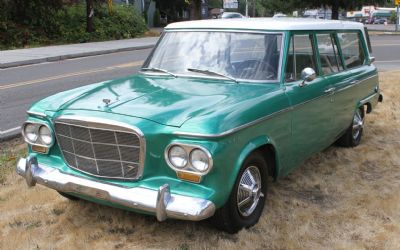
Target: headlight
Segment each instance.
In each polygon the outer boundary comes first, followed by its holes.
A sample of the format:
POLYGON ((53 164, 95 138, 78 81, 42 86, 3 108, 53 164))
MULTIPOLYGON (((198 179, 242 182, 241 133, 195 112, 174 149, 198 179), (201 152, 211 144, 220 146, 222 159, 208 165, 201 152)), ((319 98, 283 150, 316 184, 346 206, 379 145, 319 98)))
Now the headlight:
POLYGON ((39 135, 41 142, 42 142, 47 145, 47 146, 51 144, 53 139, 52 137, 52 133, 48 127, 44 125, 42 125, 39 129, 39 135))
POLYGON ((201 172, 204 172, 208 170, 210 164, 209 163, 209 157, 207 154, 207 153, 200 149, 194 149, 190 154, 190 162, 193 167, 197 170, 201 172))
POLYGON ((170 148, 168 152, 168 158, 170 162, 174 167, 179 168, 183 168, 187 165, 188 159, 188 157, 186 151, 180 146, 175 145, 170 148))
POLYGON ((24 126, 23 131, 26 138, 29 142, 34 143, 37 141, 38 137, 38 133, 37 128, 35 124, 28 123, 24 126))

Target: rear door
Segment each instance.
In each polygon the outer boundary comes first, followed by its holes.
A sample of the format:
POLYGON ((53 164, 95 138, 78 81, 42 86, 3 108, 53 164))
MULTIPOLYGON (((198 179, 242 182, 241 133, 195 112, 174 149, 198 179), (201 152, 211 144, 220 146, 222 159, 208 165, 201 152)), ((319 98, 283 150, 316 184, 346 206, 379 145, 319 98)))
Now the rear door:
POLYGON ((337 129, 337 134, 339 134, 349 127, 352 121, 354 113, 359 104, 359 101, 371 94, 373 94, 378 83, 376 67, 369 64, 369 55, 366 42, 363 33, 359 30, 352 31, 338 32, 337 35, 339 50, 341 54, 346 80, 335 82, 334 107, 336 119, 335 120, 335 126, 337 129))

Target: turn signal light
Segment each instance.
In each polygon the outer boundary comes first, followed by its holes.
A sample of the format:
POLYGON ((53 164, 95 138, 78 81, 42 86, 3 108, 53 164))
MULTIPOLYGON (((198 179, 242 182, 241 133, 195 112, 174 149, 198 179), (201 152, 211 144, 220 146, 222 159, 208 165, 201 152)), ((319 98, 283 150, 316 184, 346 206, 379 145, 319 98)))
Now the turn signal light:
POLYGON ((177 175, 180 179, 193 182, 198 183, 201 181, 201 176, 196 174, 185 172, 177 171, 177 175))
POLYGON ((32 151, 40 153, 47 153, 47 148, 42 146, 34 145, 32 145, 32 151))

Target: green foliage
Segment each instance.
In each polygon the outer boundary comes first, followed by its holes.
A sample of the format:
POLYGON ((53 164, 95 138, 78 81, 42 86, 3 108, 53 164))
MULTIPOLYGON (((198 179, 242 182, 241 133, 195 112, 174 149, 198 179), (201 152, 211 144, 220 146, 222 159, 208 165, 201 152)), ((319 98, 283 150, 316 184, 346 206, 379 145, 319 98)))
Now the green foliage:
POLYGON ((223 0, 209 0, 208 3, 209 8, 223 8, 223 0))
POLYGON ((389 19, 390 22, 395 24, 396 22, 396 12, 395 11, 391 11, 391 15, 389 19))
POLYGON ((73 5, 58 13, 57 18, 59 22, 60 31, 63 36, 63 40, 67 42, 83 42, 113 39, 120 39, 133 38, 143 33, 147 28, 144 20, 141 14, 136 12, 132 6, 120 5, 113 5, 113 13, 110 15, 107 8, 103 5, 95 7, 95 13, 93 22, 95 30, 91 33, 85 33, 86 25, 86 13, 84 5, 73 5))
POLYGON ((153 17, 153 23, 154 27, 160 27, 161 25, 161 18, 159 9, 156 9, 153 17))
POLYGON ((0 0, 0 49, 16 48, 31 45, 42 45, 58 43, 66 43, 83 42, 107 40, 132 38, 136 37, 144 33, 148 29, 142 15, 136 11, 132 5, 114 5, 112 14, 109 13, 107 4, 97 2, 95 6, 95 14, 93 20, 95 30, 91 33, 86 33, 86 7, 84 3, 64 6, 54 5, 50 5, 42 8, 31 3, 44 2, 48 2, 41 0, 27 1, 19 0, 17 4, 25 5, 27 9, 23 11, 17 10, 12 1, 4 0, 0 0))

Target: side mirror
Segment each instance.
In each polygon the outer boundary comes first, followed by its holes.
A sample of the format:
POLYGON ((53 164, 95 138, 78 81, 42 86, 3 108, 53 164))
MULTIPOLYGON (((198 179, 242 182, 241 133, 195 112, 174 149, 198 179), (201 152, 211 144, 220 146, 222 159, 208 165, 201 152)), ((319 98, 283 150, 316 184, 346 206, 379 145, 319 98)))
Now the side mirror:
POLYGON ((309 67, 305 68, 301 71, 301 79, 303 80, 301 84, 298 86, 302 87, 306 85, 304 84, 307 82, 313 81, 316 77, 316 73, 315 70, 309 67))
POLYGON ((370 65, 375 62, 376 58, 375 60, 375 57, 369 57, 369 65, 370 65))

